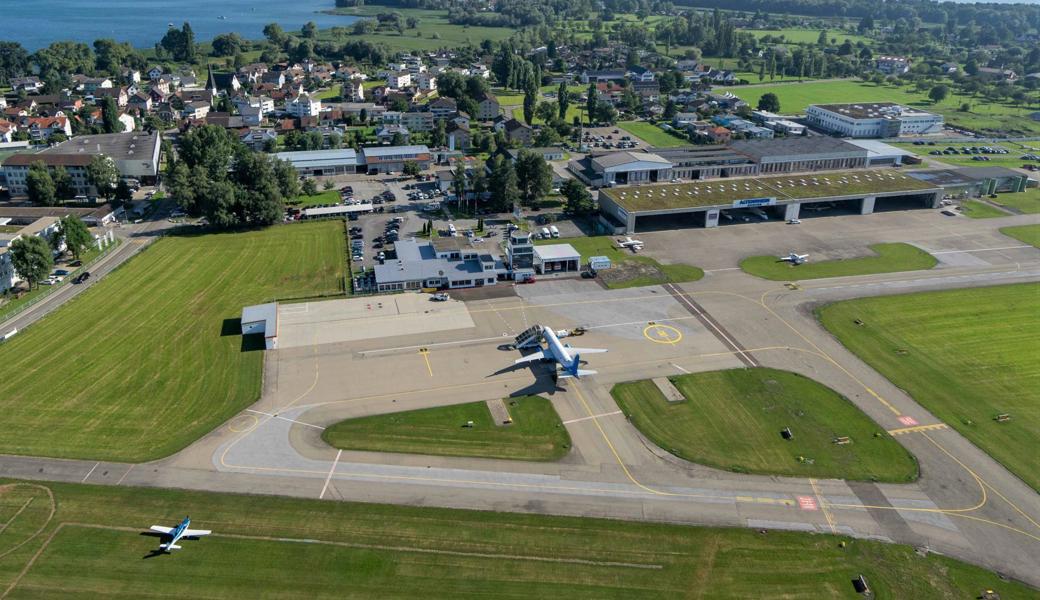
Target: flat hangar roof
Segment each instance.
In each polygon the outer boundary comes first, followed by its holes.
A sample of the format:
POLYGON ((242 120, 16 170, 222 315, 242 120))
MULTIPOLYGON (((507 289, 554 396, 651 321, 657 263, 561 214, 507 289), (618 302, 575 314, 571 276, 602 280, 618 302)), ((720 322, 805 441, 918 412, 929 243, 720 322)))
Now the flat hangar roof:
POLYGON ((731 206, 736 201, 760 198, 776 198, 778 202, 879 193, 908 192, 935 190, 935 186, 890 169, 838 173, 793 175, 736 179, 719 179, 688 183, 605 189, 599 192, 629 212, 653 211, 723 206, 731 206))

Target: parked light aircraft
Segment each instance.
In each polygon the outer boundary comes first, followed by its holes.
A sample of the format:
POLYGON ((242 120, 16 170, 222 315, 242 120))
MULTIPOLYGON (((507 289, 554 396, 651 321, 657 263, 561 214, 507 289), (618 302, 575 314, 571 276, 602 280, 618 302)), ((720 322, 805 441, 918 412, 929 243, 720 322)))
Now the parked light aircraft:
POLYGON ((789 255, 780 257, 780 261, 790 262, 795 265, 799 265, 807 262, 809 255, 807 254, 798 254, 792 251, 789 255))
POLYGON ((626 248, 630 249, 634 253, 644 248, 644 244, 642 241, 634 239, 627 235, 626 238, 617 240, 618 245, 622 248, 626 248))
POLYGON ((180 524, 174 528, 156 525, 151 526, 150 530, 157 532, 169 537, 170 541, 165 543, 161 543, 159 547, 160 552, 168 552, 181 549, 176 543, 183 538, 188 539, 201 537, 210 534, 211 530, 199 530, 189 529, 190 521, 190 517, 186 517, 180 524))
POLYGON ((538 347, 539 351, 514 361, 514 365, 543 360, 549 360, 559 364, 559 369, 556 375, 556 379, 578 378, 582 376, 595 374, 597 371, 580 369, 580 354, 599 353, 607 352, 607 349, 583 348, 575 348, 561 343, 559 338, 571 335, 568 331, 557 331, 542 325, 534 325, 516 337, 516 345, 518 349, 538 347), (542 340, 546 345, 545 349, 540 348, 542 340))

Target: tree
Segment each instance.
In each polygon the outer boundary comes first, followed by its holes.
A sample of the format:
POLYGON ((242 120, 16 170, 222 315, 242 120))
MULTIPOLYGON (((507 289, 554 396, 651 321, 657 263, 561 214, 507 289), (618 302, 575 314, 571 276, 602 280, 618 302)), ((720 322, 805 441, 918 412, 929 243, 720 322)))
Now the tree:
POLYGON ((523 100, 523 113, 524 121, 529 125, 531 125, 533 121, 536 101, 536 95, 530 89, 525 92, 523 100))
POLYGON ((100 195, 107 199, 111 197, 116 186, 119 174, 114 161, 109 157, 102 155, 95 155, 87 167, 86 172, 88 182, 95 187, 100 195))
POLYGON ((421 171, 419 164, 415 161, 408 160, 404 162, 403 167, 403 173, 408 176, 414 176, 418 175, 421 171))
POLYGON ((776 113, 780 111, 780 101, 776 94, 771 92, 762 95, 757 104, 758 110, 766 111, 776 113))
POLYGON ((936 85, 931 88, 928 95, 931 100, 936 104, 940 103, 948 97, 949 90, 948 86, 940 84, 941 85, 936 85))
POLYGON ((322 189, 325 191, 329 191, 335 188, 335 184, 331 179, 327 179, 323 182, 322 189))
POLYGON ((178 156, 190 168, 198 166, 204 168, 210 178, 215 179, 225 178, 230 166, 235 146, 238 140, 222 127, 214 125, 206 125, 191 129, 180 137, 179 142, 178 156))
POLYGON ((38 161, 31 164, 26 177, 27 191, 30 200, 33 204, 41 206, 48 206, 56 204, 57 196, 55 184, 47 167, 42 161, 38 161))
POLYGON ((290 162, 283 160, 274 160, 272 168, 274 176, 283 197, 287 199, 292 199, 300 195, 301 191, 301 187, 298 175, 295 169, 290 162))
POLYGON ((107 96, 102 100, 102 117, 104 133, 119 133, 123 131, 124 125, 119 119, 119 112, 114 98, 107 96))
POLYGON ((551 189, 552 179, 552 169, 542 156, 528 150, 521 150, 517 157, 514 168, 516 175, 517 185, 522 203, 528 206, 532 206, 546 194, 551 189))
POLYGON ((53 256, 52 251, 46 240, 41 237, 33 235, 20 237, 12 242, 10 249, 11 265, 19 277, 27 281, 31 289, 48 276, 53 266, 53 256))
POLYGON ((590 214, 595 211, 596 207, 591 195, 585 186, 575 179, 568 179, 562 187, 561 192, 566 199, 565 210, 568 214, 578 216, 590 214))
POLYGON ((301 27, 301 33, 302 37, 309 39, 313 39, 317 37, 318 29, 317 25, 312 21, 310 21, 301 27))
POLYGON ((558 106, 551 102, 540 102, 535 109, 535 116, 543 122, 547 124, 557 119, 558 111, 558 106))
POLYGON ((60 165, 53 167, 50 174, 55 186, 55 194, 58 201, 70 199, 77 195, 76 190, 73 184, 72 179, 64 167, 60 165))
POLYGON ((70 215, 60 219, 56 236, 60 240, 64 240, 66 246, 66 250, 77 260, 81 259, 82 252, 88 248, 93 240, 93 237, 86 226, 80 218, 74 215, 70 215))
POLYGON ((243 51, 246 46, 246 42, 236 33, 232 32, 218 35, 212 39, 212 55, 219 57, 235 56, 243 51))
POLYGON ((587 93, 586 108, 588 114, 588 118, 590 122, 595 118, 598 106, 597 95, 597 91, 595 83, 590 83, 587 93))
POLYGON ((561 120, 565 120, 570 101, 568 90, 565 82, 561 81, 557 90, 558 118, 561 120))
POLYGON ((827 34, 827 30, 825 29, 820 31, 817 41, 817 45, 821 47, 825 47, 828 42, 827 34))
POLYGON ((262 32, 266 39, 272 44, 277 47, 282 48, 289 38, 282 28, 278 23, 270 23, 263 28, 262 32))
POLYGON ((114 198, 117 202, 117 206, 128 207, 132 201, 133 193, 129 186, 125 180, 120 179, 116 187, 114 194, 114 198))
POLYGON ((318 194, 318 190, 315 179, 312 177, 306 179, 302 182, 302 186, 301 186, 303 194, 309 196, 313 196, 318 194))
POLYGON ((460 206, 463 204, 467 185, 467 178, 465 164, 460 160, 452 174, 453 178, 452 183, 453 191, 457 198, 460 206))
POLYGON ((106 38, 95 40, 93 44, 96 66, 99 71, 116 74, 124 67, 140 67, 143 63, 143 59, 130 44, 117 42, 111 39, 106 38))
POLYGON ((496 210, 500 212, 512 210, 513 206, 519 201, 520 195, 517 182, 517 176, 511 162, 498 155, 493 161, 488 187, 492 193, 491 199, 496 210))
POLYGON ((0 42, 0 83, 6 84, 10 78, 20 76, 28 71, 30 64, 28 52, 18 42, 0 42))

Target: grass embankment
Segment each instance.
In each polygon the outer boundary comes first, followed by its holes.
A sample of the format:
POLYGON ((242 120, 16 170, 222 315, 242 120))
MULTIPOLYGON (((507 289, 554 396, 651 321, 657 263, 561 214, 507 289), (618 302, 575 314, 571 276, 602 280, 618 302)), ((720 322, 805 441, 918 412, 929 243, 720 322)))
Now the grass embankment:
POLYGON ((1007 600, 1038 597, 1035 589, 1002 580, 992 572, 935 554, 918 555, 912 547, 852 538, 794 532, 695 527, 610 520, 484 512, 167 490, 47 483, 54 494, 57 513, 47 521, 51 503, 44 489, 22 485, 0 493, 0 522, 7 522, 28 500, 32 500, 0 538, 0 553, 5 553, 42 526, 39 535, 0 559, 0 587, 11 599, 51 597, 191 597, 222 598, 263 597, 354 598, 606 598, 645 599, 686 596, 693 590, 710 590, 713 598, 758 598, 782 595, 786 599, 853 598, 851 579, 863 573, 878 598, 971 598, 990 588, 1007 600), (150 557, 159 540, 137 533, 153 524, 175 525, 186 514, 193 515, 193 527, 214 529, 214 534, 197 541, 185 541, 179 554, 150 557))
POLYGON ((495 424, 486 402, 477 402, 364 417, 342 421, 323 431, 323 439, 331 445, 341 449, 437 455, 543 461, 559 460, 569 451, 570 439, 550 401, 537 395, 504 399, 513 424, 504 426, 495 424))
POLYGON ((937 260, 930 254, 914 246, 903 243, 888 243, 869 246, 877 254, 874 256, 813 262, 811 255, 808 262, 798 265, 788 261, 781 261, 778 256, 758 256, 746 258, 740 262, 741 269, 754 276, 775 281, 785 281, 873 274, 931 269, 937 264, 937 260))
MULTIPOLYGON (((416 29, 406 29, 401 33, 383 30, 363 35, 364 39, 372 43, 382 43, 397 51, 433 50, 479 44, 486 39, 496 43, 512 36, 516 32, 513 28, 456 25, 449 22, 448 11, 382 6, 375 5, 359 7, 346 7, 330 9, 330 13, 374 18, 380 13, 393 12, 401 14, 403 18, 415 17, 420 21, 416 29)), ((333 38, 329 30, 324 30, 318 36, 318 40, 335 39, 341 42, 346 38, 333 38)))
POLYGON ((665 131, 656 125, 642 121, 621 121, 616 124, 619 128, 644 141, 651 146, 660 147, 674 147, 678 146, 689 145, 690 141, 665 131))
POLYGON ((917 464, 911 455, 848 400, 821 384, 797 374, 766 368, 753 368, 698 373, 669 378, 687 400, 676 403, 668 402, 651 380, 618 384, 612 392, 619 405, 635 426, 657 445, 685 460, 731 471, 777 475, 903 482, 917 479, 917 464), (794 436, 791 440, 784 440, 780 432, 789 426, 794 436), (834 440, 839 437, 848 437, 852 443, 838 445, 834 440))
POLYGON ((249 352, 240 333, 239 317, 244 306, 279 298, 311 296, 341 291, 346 256, 341 222, 280 226, 246 233, 173 236, 164 238, 52 314, 0 347, 0 453, 129 461, 152 460, 176 452, 255 400, 260 392, 263 351, 249 352))
POLYGON ((964 200, 960 204, 962 214, 971 218, 980 219, 992 218, 1010 216, 1008 213, 982 200, 964 200))
POLYGON ((818 311, 821 321, 846 346, 935 415, 980 447, 1033 487, 1040 490, 1040 399, 1036 385, 1040 378, 1040 285, 1036 284, 1018 285, 924 293, 853 300, 830 305, 818 311), (995 417, 1000 414, 1012 415, 1008 422, 996 422, 995 417))
POLYGON ((1025 191, 1017 193, 1008 193, 998 194, 997 198, 991 199, 992 202, 1014 212, 1018 212, 1024 214, 1035 214, 1040 213, 1040 188, 1032 188, 1025 191))
POLYGON ((1022 226, 1016 226, 1001 228, 1000 232, 1006 235, 1028 244, 1040 248, 1040 225, 1026 225, 1022 226))
MULTIPOLYGON (((889 84, 876 85, 855 80, 804 82, 792 85, 776 80, 767 85, 755 85, 748 87, 725 87, 725 91, 730 91, 754 106, 762 95, 769 92, 777 94, 783 114, 801 113, 810 104, 881 102, 894 102, 942 114, 947 124, 984 132, 1000 132, 1007 135, 1037 135, 1040 131, 1040 123, 1029 118, 1029 114, 1036 111, 1036 106, 1017 105, 1003 102, 992 102, 982 97, 963 96, 952 91, 945 100, 937 104, 928 99, 928 91, 918 92, 908 87, 889 84), (969 104, 970 110, 964 113, 958 109, 965 103, 969 104)), ((973 166, 992 164, 974 162, 973 166)))
POLYGON ((700 268, 684 264, 663 264, 648 256, 633 254, 630 250, 618 248, 615 238, 608 236, 536 240, 536 245, 559 243, 569 243, 580 253, 582 265, 587 263, 590 256, 607 256, 612 262, 611 269, 598 271, 598 276, 608 288, 615 289, 674 283, 690 282, 700 280, 704 274, 700 268))

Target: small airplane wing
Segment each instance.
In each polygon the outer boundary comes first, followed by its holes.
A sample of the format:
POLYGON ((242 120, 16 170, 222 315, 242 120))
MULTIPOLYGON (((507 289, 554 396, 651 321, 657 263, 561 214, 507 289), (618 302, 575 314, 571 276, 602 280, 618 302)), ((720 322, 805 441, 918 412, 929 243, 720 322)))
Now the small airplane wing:
POLYGON ((154 525, 150 527, 150 531, 151 530, 159 533, 168 535, 172 533, 173 529, 174 528, 162 526, 154 525))
POLYGON ((577 355, 581 355, 595 353, 604 353, 609 351, 606 349, 582 348, 572 347, 568 346, 568 350, 569 350, 577 355))
POLYGON ((547 358, 544 351, 539 351, 529 355, 521 358, 514 361, 514 364, 520 364, 543 360, 547 358))
POLYGON ((183 537, 199 537, 211 534, 211 530, 191 529, 186 529, 183 533, 183 537))

